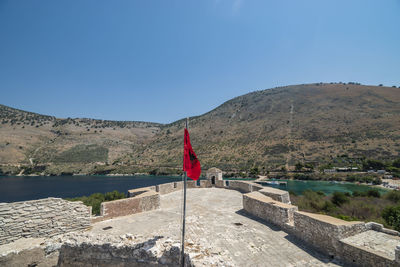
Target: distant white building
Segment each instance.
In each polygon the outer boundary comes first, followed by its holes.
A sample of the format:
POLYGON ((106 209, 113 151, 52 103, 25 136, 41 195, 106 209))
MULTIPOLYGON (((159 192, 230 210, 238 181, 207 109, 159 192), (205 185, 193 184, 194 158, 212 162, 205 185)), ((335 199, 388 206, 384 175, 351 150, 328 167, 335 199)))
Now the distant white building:
POLYGON ((215 167, 211 167, 206 173, 207 180, 211 181, 211 184, 215 184, 217 180, 223 180, 222 173, 223 172, 219 169, 215 167))

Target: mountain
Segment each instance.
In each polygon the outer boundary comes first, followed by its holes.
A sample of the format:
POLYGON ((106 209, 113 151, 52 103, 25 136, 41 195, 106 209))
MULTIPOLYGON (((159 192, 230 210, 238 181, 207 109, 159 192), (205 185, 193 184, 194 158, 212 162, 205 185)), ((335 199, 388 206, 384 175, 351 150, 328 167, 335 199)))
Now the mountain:
MULTIPOLYGON (((189 126, 192 143, 204 169, 214 166, 227 170, 248 170, 255 167, 268 170, 284 167, 291 169, 297 162, 308 163, 316 166, 328 163, 343 164, 355 164, 363 158, 390 160, 400 156, 400 87, 367 86, 353 83, 318 83, 282 87, 253 92, 227 101, 215 109, 203 115, 190 118, 189 126)), ((154 169, 180 169, 182 158, 183 129, 185 120, 180 120, 167 125, 143 122, 124 122, 83 119, 61 119, 17 110, 0 105, 0 163, 9 167, 24 163, 31 172, 33 166, 43 166, 37 172, 42 170, 49 173, 71 172, 76 173, 128 172, 146 171, 154 169)))

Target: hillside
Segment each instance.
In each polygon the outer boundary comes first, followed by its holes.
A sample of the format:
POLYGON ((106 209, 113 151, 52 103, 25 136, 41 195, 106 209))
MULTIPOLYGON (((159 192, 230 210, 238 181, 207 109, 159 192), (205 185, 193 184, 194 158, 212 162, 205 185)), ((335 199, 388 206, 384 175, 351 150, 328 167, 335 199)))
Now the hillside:
MULTIPOLYGON (((353 164, 364 157, 385 160, 393 159, 400 156, 400 88, 376 86, 367 86, 355 84, 324 84, 320 83, 282 87, 255 92, 231 99, 210 112, 190 119, 189 127, 193 146, 204 168, 216 166, 226 170, 247 170, 254 167, 261 169, 268 170, 284 167, 292 169, 296 162, 311 163, 318 165, 332 162, 341 163, 353 164)), ((0 164, 14 165, 21 163, 35 165, 46 165, 45 169, 51 173, 57 173, 58 167, 74 172, 118 172, 172 168, 179 170, 181 164, 184 120, 165 125, 142 122, 119 122, 82 119, 59 119, 0 106, 0 164)))

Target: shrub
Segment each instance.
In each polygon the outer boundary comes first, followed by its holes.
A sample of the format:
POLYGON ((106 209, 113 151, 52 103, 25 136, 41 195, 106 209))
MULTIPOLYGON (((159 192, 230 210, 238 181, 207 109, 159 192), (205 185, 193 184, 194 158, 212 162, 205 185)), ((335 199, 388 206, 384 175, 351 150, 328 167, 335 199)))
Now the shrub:
POLYGON ((382 215, 382 216, 387 224, 393 227, 395 230, 400 231, 400 204, 399 206, 395 206, 387 207, 383 210, 382 215))
POLYGON ((394 190, 392 191, 391 191, 385 195, 386 198, 396 203, 399 203, 400 201, 400 191, 396 191, 394 190))
POLYGON ((366 197, 367 196, 367 192, 358 191, 354 191, 352 195, 354 196, 352 197, 366 197))
POLYGON ((376 178, 371 182, 375 185, 383 184, 382 183, 382 179, 378 177, 376 178))
POLYGON ((334 192, 333 197, 332 195, 332 200, 331 200, 333 204, 337 205, 335 206, 340 206, 345 203, 350 201, 349 200, 348 198, 344 193, 340 192, 334 192))
POLYGON ((369 197, 373 197, 380 198, 380 192, 376 189, 371 189, 367 191, 367 196, 369 197))

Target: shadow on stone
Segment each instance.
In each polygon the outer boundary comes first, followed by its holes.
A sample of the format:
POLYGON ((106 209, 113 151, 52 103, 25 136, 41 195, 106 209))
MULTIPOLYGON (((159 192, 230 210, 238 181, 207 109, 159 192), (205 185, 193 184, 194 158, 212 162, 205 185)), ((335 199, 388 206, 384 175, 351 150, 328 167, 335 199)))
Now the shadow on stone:
POLYGON ((309 254, 321 261, 321 262, 326 263, 332 262, 337 265, 340 266, 346 266, 340 262, 332 258, 328 255, 323 254, 319 252, 314 248, 308 245, 303 241, 299 239, 295 236, 289 233, 288 234, 288 235, 284 237, 287 240, 309 254))
POLYGON ((250 214, 243 209, 236 211, 235 213, 242 216, 246 217, 250 219, 258 222, 270 228, 271 230, 276 231, 283 231, 279 227, 273 224, 259 218, 250 214))
POLYGON ((318 252, 312 247, 306 244, 295 236, 282 229, 280 227, 252 215, 248 213, 243 209, 242 209, 235 212, 237 214, 248 218, 258 222, 270 228, 271 230, 276 231, 282 231, 288 234, 284 237, 284 238, 302 250, 306 252, 325 264, 326 263, 332 262, 335 264, 339 266, 345 266, 341 263, 335 260, 329 258, 329 256, 318 252))

